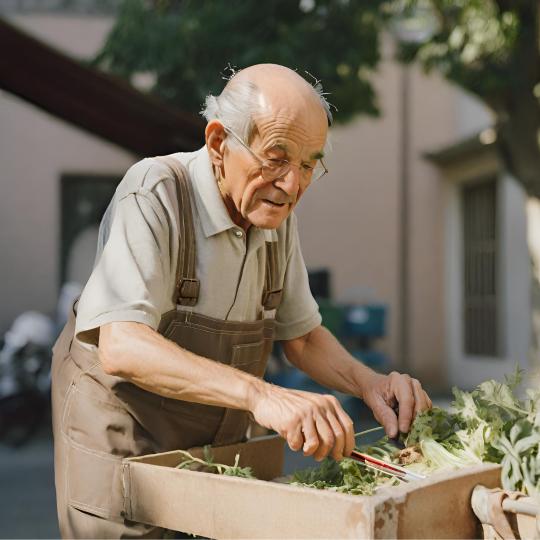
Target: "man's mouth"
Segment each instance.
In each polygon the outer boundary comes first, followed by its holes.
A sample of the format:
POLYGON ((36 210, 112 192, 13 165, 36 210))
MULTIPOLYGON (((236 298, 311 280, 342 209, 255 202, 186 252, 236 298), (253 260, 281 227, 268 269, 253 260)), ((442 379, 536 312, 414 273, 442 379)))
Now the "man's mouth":
POLYGON ((264 203, 274 207, 282 207, 289 203, 283 202, 279 202, 273 201, 269 199, 262 199, 264 203))

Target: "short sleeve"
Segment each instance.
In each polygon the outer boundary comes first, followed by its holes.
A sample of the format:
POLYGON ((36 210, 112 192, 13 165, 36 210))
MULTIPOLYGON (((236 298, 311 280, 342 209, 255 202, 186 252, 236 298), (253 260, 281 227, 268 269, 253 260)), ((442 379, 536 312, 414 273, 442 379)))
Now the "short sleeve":
POLYGON ((152 191, 129 193, 116 202, 108 236, 102 252, 86 285, 79 301, 76 324, 76 337, 86 344, 98 345, 99 327, 110 322, 127 321, 143 323, 154 329, 158 327, 162 314, 172 302, 168 297, 174 289, 174 266, 171 262, 170 244, 171 220, 164 206, 152 191))
POLYGON ((291 229, 288 234, 290 240, 283 287, 282 299, 276 313, 276 340, 291 340, 306 334, 321 324, 322 320, 317 304, 310 291, 307 272, 301 250, 296 223, 296 219, 293 214, 289 224, 291 229))

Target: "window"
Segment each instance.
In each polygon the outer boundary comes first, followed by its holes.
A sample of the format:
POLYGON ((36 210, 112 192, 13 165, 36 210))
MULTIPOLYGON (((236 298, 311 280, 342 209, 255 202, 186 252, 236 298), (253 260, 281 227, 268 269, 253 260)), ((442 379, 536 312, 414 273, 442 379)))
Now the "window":
MULTIPOLYGON (((121 178, 120 176, 97 175, 86 175, 66 174, 61 177, 61 247, 60 284, 64 283, 69 274, 68 269, 71 251, 81 234, 90 227, 97 227, 105 210, 110 201, 121 178)), ((97 244, 94 244, 90 258, 92 263, 97 244)), ((88 273, 92 270, 90 266, 88 273)))
POLYGON ((463 255, 464 333, 464 352, 469 355, 495 357, 499 355, 497 332, 498 322, 497 219, 497 203, 496 180, 465 186, 462 191, 463 225, 463 255))

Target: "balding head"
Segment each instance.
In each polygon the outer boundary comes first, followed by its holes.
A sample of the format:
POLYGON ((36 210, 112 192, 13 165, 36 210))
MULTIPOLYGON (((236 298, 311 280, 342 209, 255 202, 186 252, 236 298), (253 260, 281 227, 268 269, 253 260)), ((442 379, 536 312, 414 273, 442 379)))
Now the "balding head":
POLYGON ((239 85, 250 85, 258 94, 259 106, 263 109, 274 108, 279 110, 285 107, 296 115, 308 108, 312 113, 328 117, 327 110, 324 106, 326 103, 312 86, 296 72, 286 67, 274 64, 259 64, 247 68, 239 72, 228 82, 227 87, 233 89, 239 85))
POLYGON ((217 97, 208 95, 202 114, 208 122, 215 119, 221 120, 229 127, 239 134, 245 142, 250 142, 253 134, 254 126, 254 117, 273 108, 277 110, 286 110, 294 118, 303 113, 320 116, 324 115, 327 126, 332 124, 332 115, 328 103, 324 97, 320 86, 313 87, 296 72, 286 67, 275 64, 258 64, 244 69, 235 73, 229 80, 221 94, 217 97))

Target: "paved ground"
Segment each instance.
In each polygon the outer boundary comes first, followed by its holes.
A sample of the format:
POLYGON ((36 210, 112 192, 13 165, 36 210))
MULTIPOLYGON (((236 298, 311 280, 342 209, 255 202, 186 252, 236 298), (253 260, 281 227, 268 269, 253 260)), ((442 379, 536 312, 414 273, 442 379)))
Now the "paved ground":
POLYGON ((53 463, 53 450, 51 438, 44 432, 34 439, 27 445, 19 449, 12 449, 0 445, 0 538, 59 538, 59 533, 56 518, 53 463))
MULTIPOLYGON (((58 538, 59 534, 56 518, 52 441, 48 430, 44 429, 42 433, 21 449, 13 449, 0 445, 0 538, 58 538)), ((358 419, 357 430, 364 430, 375 425, 370 413, 358 401, 348 403, 346 408, 353 418, 358 419)), ((287 474, 297 469, 311 466, 314 461, 299 454, 288 451, 286 455, 284 474, 287 474)))

